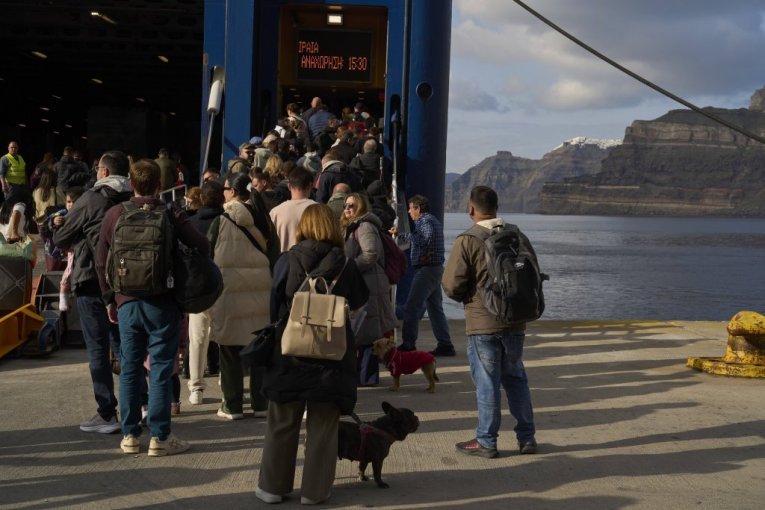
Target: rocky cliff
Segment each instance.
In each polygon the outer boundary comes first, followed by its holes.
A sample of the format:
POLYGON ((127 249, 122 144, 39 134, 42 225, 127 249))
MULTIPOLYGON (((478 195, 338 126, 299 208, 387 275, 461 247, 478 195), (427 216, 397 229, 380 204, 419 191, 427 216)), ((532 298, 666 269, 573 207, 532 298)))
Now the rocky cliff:
MULTIPOLYGON (((541 212, 552 214, 651 215, 692 215, 765 216, 765 146, 690 110, 674 110, 652 121, 635 121, 626 131, 623 144, 613 149, 603 161, 601 171, 593 174, 566 178, 559 182, 546 182, 540 194, 541 212)), ((765 88, 753 94, 750 108, 733 110, 709 108, 711 112, 760 136, 765 136, 765 88)))
POLYGON ((619 141, 605 141, 582 138, 576 138, 566 142, 543 156, 542 160, 536 160, 518 157, 507 151, 500 151, 494 156, 489 157, 473 167, 446 186, 445 203, 445 210, 449 212, 465 212, 471 188, 479 184, 489 186, 498 191, 500 198, 500 210, 504 212, 519 212, 534 213, 539 211, 540 202, 539 195, 545 182, 560 180, 570 177, 593 174, 600 171, 602 161, 619 141))

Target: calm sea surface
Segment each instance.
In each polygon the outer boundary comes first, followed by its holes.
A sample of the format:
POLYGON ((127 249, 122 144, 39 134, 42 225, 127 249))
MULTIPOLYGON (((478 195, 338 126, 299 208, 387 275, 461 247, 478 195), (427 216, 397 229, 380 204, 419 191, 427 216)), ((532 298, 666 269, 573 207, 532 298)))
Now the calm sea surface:
MULTIPOLYGON (((652 218, 502 214, 504 220, 517 224, 531 240, 538 255, 542 271, 550 275, 551 280, 545 283, 546 310, 543 319, 568 320, 617 320, 640 319, 671 320, 728 320, 739 310, 753 310, 765 314, 765 219, 689 218, 652 218)), ((447 213, 444 221, 447 256, 455 237, 471 226, 471 221, 467 214, 447 213)), ((461 305, 444 297, 445 311, 450 318, 465 318, 461 305)))

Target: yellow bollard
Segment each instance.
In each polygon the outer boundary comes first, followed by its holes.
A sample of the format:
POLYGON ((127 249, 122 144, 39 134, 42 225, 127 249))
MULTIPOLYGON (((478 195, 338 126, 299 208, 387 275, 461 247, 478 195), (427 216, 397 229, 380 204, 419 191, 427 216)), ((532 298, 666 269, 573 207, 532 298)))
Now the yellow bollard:
POLYGON ((729 322, 727 328, 729 334, 726 351, 724 358, 689 357, 687 363, 688 367, 714 374, 755 378, 765 378, 765 316, 753 311, 740 311, 729 322))

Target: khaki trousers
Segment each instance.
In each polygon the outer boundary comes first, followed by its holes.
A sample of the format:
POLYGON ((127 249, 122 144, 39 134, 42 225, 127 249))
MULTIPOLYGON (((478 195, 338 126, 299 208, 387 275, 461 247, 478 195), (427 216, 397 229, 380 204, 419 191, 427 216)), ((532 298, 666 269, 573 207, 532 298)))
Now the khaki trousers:
POLYGON ((207 360, 207 353, 210 340, 210 316, 205 312, 195 314, 189 314, 189 350, 188 354, 189 368, 189 380, 187 384, 190 392, 196 389, 203 390, 206 388, 206 382, 204 377, 207 360))
POLYGON ((258 486, 267 492, 277 495, 285 495, 293 491, 297 453, 303 410, 307 407, 305 450, 305 456, 301 486, 301 495, 314 501, 323 501, 329 497, 335 477, 338 449, 338 425, 341 412, 336 404, 327 402, 310 402, 300 401, 285 403, 278 403, 269 401, 267 428, 259 476, 258 486))

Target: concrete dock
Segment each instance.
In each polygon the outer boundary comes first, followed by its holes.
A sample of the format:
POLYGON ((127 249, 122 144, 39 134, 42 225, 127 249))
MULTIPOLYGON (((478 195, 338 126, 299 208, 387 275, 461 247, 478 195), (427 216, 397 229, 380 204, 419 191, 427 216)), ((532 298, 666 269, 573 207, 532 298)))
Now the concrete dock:
MULTIPOLYGON (((379 415, 381 401, 413 409, 421 419, 420 430, 394 446, 382 469, 389 490, 356 479, 357 464, 339 460, 333 496, 324 506, 334 508, 552 509, 761 509, 765 504, 765 380, 729 378, 699 372, 685 367, 687 356, 721 356, 728 337, 722 322, 537 322, 528 329, 525 356, 535 410, 539 448, 537 455, 518 455, 506 401, 499 441, 500 456, 495 459, 471 458, 455 451, 454 443, 474 437, 476 415, 474 391, 465 354, 464 321, 450 321, 458 356, 438 359, 440 380, 435 395, 425 393, 425 379, 419 373, 403 377, 399 393, 389 392, 390 376, 384 371, 380 387, 360 389, 357 413, 365 420, 379 415)), ((266 421, 247 415, 243 421, 227 422, 215 416, 221 395, 212 377, 202 406, 188 405, 188 391, 183 383, 181 415, 173 418, 173 432, 192 443, 188 453, 164 458, 147 458, 148 435, 142 436, 142 454, 125 456, 119 449, 120 434, 106 435, 80 432, 78 423, 94 414, 95 408, 84 349, 64 348, 44 358, 0 359, 0 507, 7 509, 87 508, 100 509, 124 508, 235 509, 267 506, 254 497, 266 421)), ((300 507, 301 446, 295 491, 281 506, 288 508, 300 507)), ((418 347, 427 351, 435 345, 427 322, 423 322, 418 347)))

